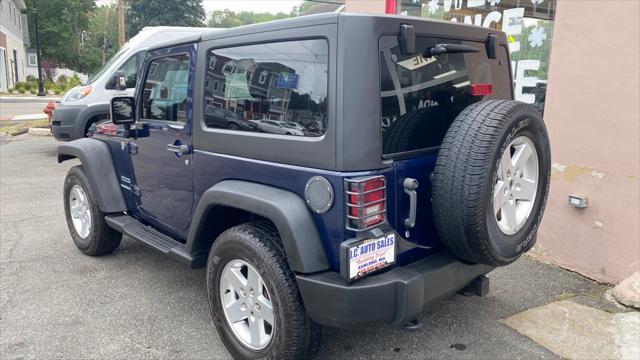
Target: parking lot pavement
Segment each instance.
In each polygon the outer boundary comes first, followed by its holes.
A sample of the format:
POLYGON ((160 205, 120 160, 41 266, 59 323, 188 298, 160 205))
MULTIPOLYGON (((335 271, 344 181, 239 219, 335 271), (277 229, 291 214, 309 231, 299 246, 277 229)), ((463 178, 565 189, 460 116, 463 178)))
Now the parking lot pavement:
POLYGON ((46 116, 42 111, 50 100, 20 100, 20 101, 13 99, 0 99, 0 121, 8 121, 12 119, 16 116, 33 115, 39 114, 41 118, 46 118, 46 116))
MULTIPOLYGON (((108 256, 88 257, 76 250, 66 227, 61 195, 65 173, 74 163, 56 164, 56 143, 53 138, 23 136, 0 139, 0 350, 3 358, 145 359, 150 358, 175 359, 225 359, 229 356, 217 335, 211 321, 206 298, 204 269, 192 270, 126 237, 118 250, 108 256)), ((317 357, 326 359, 355 358, 433 359, 438 358, 477 359, 558 358, 554 354, 502 324, 498 320, 557 299, 568 299, 602 308, 609 305, 599 302, 606 288, 567 271, 524 258, 514 264, 491 273, 491 293, 483 298, 455 295, 426 310, 421 317, 423 328, 412 332, 385 325, 354 331, 325 328, 321 351, 317 357)), ((375 312, 375 307, 361 310, 375 312)))

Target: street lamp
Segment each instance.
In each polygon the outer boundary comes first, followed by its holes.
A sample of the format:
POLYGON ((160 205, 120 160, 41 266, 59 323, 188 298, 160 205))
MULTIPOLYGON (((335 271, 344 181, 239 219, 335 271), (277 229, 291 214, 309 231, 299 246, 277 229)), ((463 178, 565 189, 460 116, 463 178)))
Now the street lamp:
POLYGON ((38 96, 46 96, 44 89, 42 78, 42 71, 40 57, 39 35, 38 31, 37 12, 36 4, 36 0, 33 0, 33 4, 34 26, 35 31, 36 51, 36 55, 38 71, 38 96))

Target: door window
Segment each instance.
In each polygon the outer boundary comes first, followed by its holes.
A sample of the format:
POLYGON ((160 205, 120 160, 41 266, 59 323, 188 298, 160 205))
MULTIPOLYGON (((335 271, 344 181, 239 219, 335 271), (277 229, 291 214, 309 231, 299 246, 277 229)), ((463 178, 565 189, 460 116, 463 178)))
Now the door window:
POLYGON ((161 120, 184 123, 186 120, 187 92, 189 81, 189 57, 186 53, 177 55, 166 57, 156 59, 150 62, 143 89, 142 100, 142 118, 146 119, 161 120))

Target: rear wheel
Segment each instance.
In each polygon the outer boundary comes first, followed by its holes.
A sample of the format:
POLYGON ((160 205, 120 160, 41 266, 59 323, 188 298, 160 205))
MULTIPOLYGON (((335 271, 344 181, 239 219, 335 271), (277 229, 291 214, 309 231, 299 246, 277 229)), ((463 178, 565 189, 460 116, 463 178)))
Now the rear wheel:
POLYGON ((454 120, 445 137, 441 146, 433 175, 433 209, 435 224, 441 239, 457 256, 469 261, 496 266, 506 265, 514 261, 534 245, 536 233, 544 212, 548 191, 551 168, 550 146, 548 136, 542 119, 532 106, 514 101, 491 100, 479 102, 468 107, 454 120))
POLYGON ((210 308, 216 328, 226 347, 234 358, 259 359, 263 358, 282 359, 296 359, 311 355, 317 350, 320 338, 320 327, 313 323, 306 313, 295 281, 295 277, 288 265, 276 231, 269 225, 259 222, 240 225, 227 230, 217 238, 210 252, 207 268, 207 285, 210 308))

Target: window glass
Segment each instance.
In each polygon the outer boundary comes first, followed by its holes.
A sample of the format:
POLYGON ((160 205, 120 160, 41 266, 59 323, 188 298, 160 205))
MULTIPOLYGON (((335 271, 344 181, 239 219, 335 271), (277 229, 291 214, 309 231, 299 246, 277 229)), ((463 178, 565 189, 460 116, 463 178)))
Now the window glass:
POLYGON ((404 15, 419 16, 443 20, 458 22, 502 30, 506 33, 512 62, 511 68, 513 73, 515 100, 532 104, 543 114, 545 105, 548 68, 552 43, 556 4, 558 0, 472 0, 465 1, 459 0, 398 0, 396 12, 404 15))
POLYGON ((210 128, 221 128, 235 130, 299 136, 320 136, 325 132, 327 121, 327 97, 328 45, 325 40, 303 40, 252 45, 219 49, 213 49, 208 52, 206 82, 214 86, 205 86, 205 125, 210 128))
POLYGON ((156 59, 150 62, 147 72, 143 89, 142 102, 142 119, 150 119, 182 122, 186 122, 186 111, 187 93, 189 78, 189 57, 186 53, 173 56, 156 59))
POLYGON ((126 61, 118 70, 120 72, 124 74, 126 81, 127 88, 136 88, 136 83, 138 72, 139 67, 138 54, 136 54, 126 61))
POLYGON ((383 151, 385 155, 438 147, 451 123, 460 112, 472 103, 485 99, 498 98, 510 98, 511 94, 506 50, 498 47, 498 59, 488 59, 484 44, 450 39, 440 39, 416 36, 416 49, 425 49, 440 43, 460 44, 476 47, 479 52, 457 53, 445 54, 427 58, 421 56, 401 54, 396 36, 383 36, 380 41, 381 87, 381 120, 383 151), (469 90, 470 84, 493 84, 493 94, 486 96, 471 96, 469 90))

